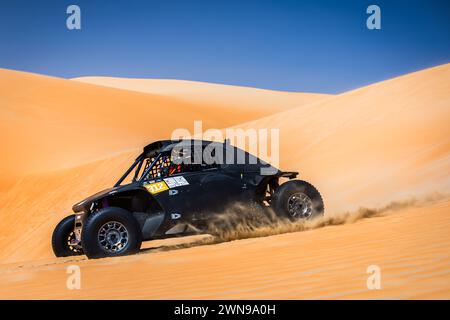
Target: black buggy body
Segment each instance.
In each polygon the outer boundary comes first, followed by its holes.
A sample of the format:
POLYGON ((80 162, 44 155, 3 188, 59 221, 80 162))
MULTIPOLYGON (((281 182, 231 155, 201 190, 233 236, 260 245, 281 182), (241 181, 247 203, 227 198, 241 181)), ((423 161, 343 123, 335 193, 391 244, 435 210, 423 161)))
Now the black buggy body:
POLYGON ((212 214, 223 211, 232 203, 256 203, 260 205, 272 207, 277 214, 293 220, 300 219, 307 219, 323 214, 324 206, 319 192, 311 185, 305 181, 295 180, 298 172, 283 172, 254 156, 230 144, 199 140, 163 140, 147 145, 131 166, 113 187, 95 194, 74 205, 72 209, 74 213, 61 221, 55 229, 52 239, 53 250, 56 256, 66 256, 85 253, 89 258, 94 258, 135 253, 139 250, 142 241, 152 239, 182 234, 187 231, 187 225, 202 225, 212 214), (280 185, 280 178, 285 178, 290 180, 280 185))

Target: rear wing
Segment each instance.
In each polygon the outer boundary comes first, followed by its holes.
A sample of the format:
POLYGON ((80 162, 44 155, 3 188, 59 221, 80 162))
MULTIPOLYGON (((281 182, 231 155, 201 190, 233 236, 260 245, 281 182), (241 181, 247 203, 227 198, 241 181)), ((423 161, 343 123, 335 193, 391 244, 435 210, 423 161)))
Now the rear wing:
POLYGON ((296 172, 287 172, 279 171, 276 176, 279 177, 283 177, 291 179, 295 179, 298 175, 300 173, 296 172))

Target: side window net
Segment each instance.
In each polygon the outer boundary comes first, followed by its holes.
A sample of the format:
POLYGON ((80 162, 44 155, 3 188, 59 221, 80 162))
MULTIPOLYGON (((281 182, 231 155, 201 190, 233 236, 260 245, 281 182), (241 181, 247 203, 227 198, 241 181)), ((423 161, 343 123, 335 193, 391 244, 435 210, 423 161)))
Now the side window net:
MULTIPOLYGON (((152 178, 155 178, 167 176, 167 174, 169 167, 171 163, 170 156, 163 156, 158 159, 158 160, 153 166, 150 171, 149 174, 152 178)), ((151 158, 150 163, 152 163, 155 159, 155 158, 151 158)))

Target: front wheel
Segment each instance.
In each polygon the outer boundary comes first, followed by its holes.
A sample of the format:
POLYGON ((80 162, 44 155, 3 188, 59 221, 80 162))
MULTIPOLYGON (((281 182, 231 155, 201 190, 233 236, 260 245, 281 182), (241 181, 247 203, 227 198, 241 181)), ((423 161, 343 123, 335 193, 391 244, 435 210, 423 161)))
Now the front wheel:
POLYGON ((132 254, 139 251, 142 241, 142 234, 138 223, 131 213, 121 208, 112 208, 102 209, 92 214, 86 219, 81 236, 83 249, 88 258, 98 258, 115 256, 132 254))
POLYGON ((324 211, 324 205, 323 200, 318 190, 308 182, 299 180, 292 180, 284 183, 276 189, 271 201, 271 205, 277 214, 281 216, 287 217, 292 220, 317 218, 316 217, 323 215, 324 211))
POLYGON ((63 219, 55 228, 52 237, 52 246, 54 253, 56 257, 63 257, 79 255, 83 254, 82 246, 77 243, 74 231, 75 219, 75 215, 70 215, 63 219))

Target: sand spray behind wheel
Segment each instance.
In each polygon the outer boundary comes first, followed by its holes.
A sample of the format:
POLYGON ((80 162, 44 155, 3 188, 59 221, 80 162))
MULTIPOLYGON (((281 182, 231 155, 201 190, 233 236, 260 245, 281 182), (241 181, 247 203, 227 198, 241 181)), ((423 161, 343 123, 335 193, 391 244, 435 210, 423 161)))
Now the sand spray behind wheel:
POLYGON ((212 216, 206 226, 206 230, 200 230, 194 226, 189 226, 192 230, 209 233, 212 236, 193 242, 179 245, 162 247, 161 250, 167 250, 219 243, 242 239, 262 237, 286 233, 307 231, 324 227, 348 224, 354 223, 362 219, 375 217, 394 213, 403 209, 411 207, 421 207, 448 199, 450 195, 437 193, 433 193, 421 198, 411 198, 400 201, 393 201, 383 207, 377 208, 361 208, 355 211, 336 214, 328 216, 326 215, 310 220, 303 220, 293 221, 287 218, 278 217, 271 208, 263 208, 259 206, 251 206, 237 203, 218 213, 212 213, 212 216))

